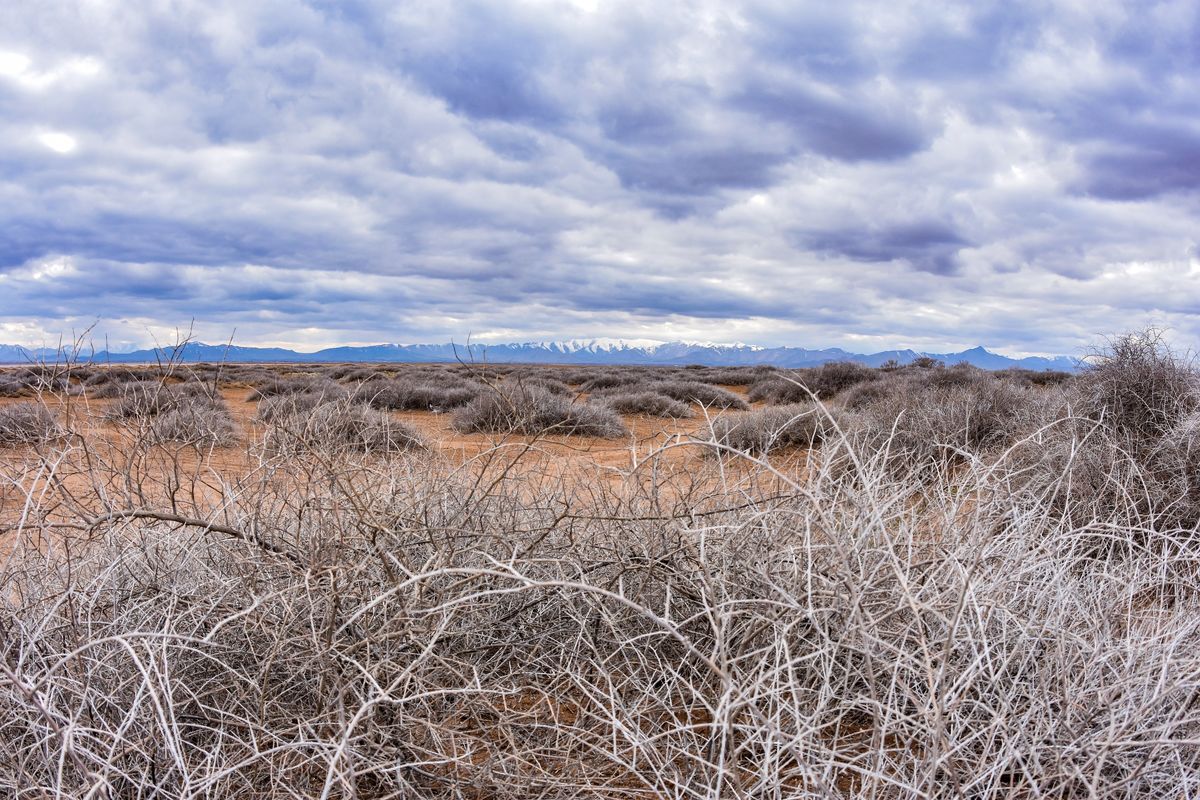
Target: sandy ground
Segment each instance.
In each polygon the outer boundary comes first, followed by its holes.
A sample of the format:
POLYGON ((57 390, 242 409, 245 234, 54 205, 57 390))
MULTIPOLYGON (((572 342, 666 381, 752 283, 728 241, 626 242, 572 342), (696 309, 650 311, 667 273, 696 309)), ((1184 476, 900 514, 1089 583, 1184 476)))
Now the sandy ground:
MULTIPOLYGON (((113 400, 73 396, 46 396, 42 401, 82 436, 75 441, 83 452, 49 478, 39 477, 28 470, 46 470, 39 453, 30 448, 0 447, 0 467, 5 475, 25 475, 23 480, 10 479, 0 489, 0 523, 12 525, 29 503, 28 489, 57 492, 67 498, 62 515, 79 517, 80 508, 70 508, 74 497, 85 507, 173 506, 212 507, 231 484, 257 480, 264 464, 254 451, 265 430, 255 418, 259 404, 248 400, 253 388, 233 385, 221 392, 240 429, 238 445, 199 452, 188 446, 165 445, 141 449, 132 461, 127 441, 132 432, 105 419, 105 411, 113 400), (127 486, 151 487, 152 496, 132 496, 127 486)), ((451 469, 498 470, 519 459, 525 472, 532 470, 552 480, 563 480, 580 492, 626 492, 650 485, 679 484, 679 491, 693 491, 697 480, 715 480, 712 461, 699 446, 685 444, 694 437, 702 437, 708 423, 704 410, 697 405, 692 419, 676 420, 634 415, 622 417, 631 434, 619 439, 572 436, 531 437, 457 432, 452 425, 452 415, 427 412, 393 412, 392 416, 414 427, 438 458, 451 469)), ((747 465, 732 464, 719 474, 722 481, 757 472, 747 465)), ((804 454, 788 453, 771 457, 774 464, 788 469, 804 454)), ((37 398, 0 398, 1 406, 37 398)), ((747 387, 725 386, 743 397, 747 387)), ((725 411, 716 414, 739 414, 745 412, 725 411)))
MULTIPOLYGON (((639 415, 622 415, 631 435, 618 439, 553 435, 534 438, 525 436, 457 432, 452 426, 452 414, 421 411, 390 412, 393 417, 414 427, 424 440, 445 456, 459 462, 465 462, 497 447, 523 448, 532 443, 540 451, 571 461, 627 470, 639 459, 670 444, 702 436, 708 422, 703 408, 694 405, 696 416, 690 419, 675 420, 639 415)), ((41 398, 61 419, 70 415, 72 427, 98 439, 114 442, 121 436, 119 426, 105 420, 104 413, 113 400, 90 399, 84 395, 65 398, 56 395, 41 398)), ((264 427, 255 420, 258 404, 248 400, 252 388, 224 388, 221 393, 241 430, 242 438, 248 440, 261 436, 264 427)), ((246 448, 240 444, 233 447, 219 448, 212 453, 215 463, 231 467, 237 465, 246 448)), ((0 398, 0 406, 38 400, 34 397, 0 398)), ((745 397, 745 386, 724 386, 728 390, 745 397)), ((708 411, 710 417, 742 412, 708 411)), ((0 450, 0 463, 15 450, 0 450)), ((675 448, 674 458, 685 458, 684 450, 675 448)))

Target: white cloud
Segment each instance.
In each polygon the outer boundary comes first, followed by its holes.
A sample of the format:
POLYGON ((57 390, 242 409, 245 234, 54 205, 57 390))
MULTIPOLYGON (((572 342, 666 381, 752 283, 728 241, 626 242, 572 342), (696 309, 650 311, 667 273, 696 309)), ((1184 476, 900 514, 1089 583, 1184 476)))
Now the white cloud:
POLYGON ((38 135, 38 139, 44 146, 57 153, 66 154, 73 152, 77 149, 78 143, 74 137, 66 133, 55 131, 48 131, 38 135))
POLYGON ((0 76, 9 77, 18 77, 27 71, 31 63, 28 57, 18 53, 6 51, 0 51, 0 76))

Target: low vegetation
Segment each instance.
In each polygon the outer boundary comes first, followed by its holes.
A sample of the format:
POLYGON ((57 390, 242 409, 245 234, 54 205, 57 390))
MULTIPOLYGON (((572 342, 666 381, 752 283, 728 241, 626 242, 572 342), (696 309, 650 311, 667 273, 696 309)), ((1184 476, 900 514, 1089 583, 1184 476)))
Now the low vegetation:
POLYGON ((570 399, 537 386, 511 382, 506 382, 489 388, 454 413, 453 422, 455 429, 461 432, 474 432, 533 435, 554 434, 611 438, 623 436, 627 431, 619 415, 607 407, 574 402, 570 399))
POLYGON ((713 454, 743 453, 761 455, 787 448, 803 447, 811 448, 820 446, 828 434, 836 430, 836 422, 827 408, 810 403, 784 406, 771 406, 735 416, 721 416, 711 422, 709 430, 712 440, 720 446, 713 454))
MULTIPOLYGON (((449 458, 399 423, 401 415, 309 390, 264 394, 232 467, 134 435, 183 406, 145 401, 147 373, 125 395, 98 404, 123 408, 101 432, 73 427, 81 397, 63 394, 0 405, 0 433, 10 415, 44 414, 71 435, 6 447, 0 463, 0 743, 0 796, 71 798, 689 798, 1179 798, 1200 796, 1200 394, 1195 366, 1150 332, 1114 340, 1082 375, 1044 380, 939 365, 897 366, 790 403, 706 410, 660 448, 592 471, 543 459, 541 434, 617 430, 608 389, 645 384, 756 385, 686 380, 707 370, 629 369, 634 381, 595 388, 586 403, 572 397, 604 374, 558 374, 571 396, 537 385, 533 369, 401 369, 383 381, 344 373, 344 389, 441 373, 479 382, 479 395, 452 413, 458 430, 524 434, 528 450, 506 438, 465 459, 449 458)), ((264 377, 239 366, 153 380, 173 398, 204 396, 213 384, 249 388, 264 377)))
POLYGON ((778 405, 808 402, 815 398, 824 401, 828 401, 854 386, 875 381, 882 376, 881 372, 853 362, 833 362, 809 369, 767 374, 751 384, 748 396, 752 402, 766 402, 778 405))
POLYGON ((617 387, 620 391, 597 398, 606 406, 619 413, 681 419, 690 418, 695 415, 689 404, 652 390, 625 390, 625 387, 617 387))
POLYGON ((154 415, 149 427, 150 438, 156 443, 175 443, 188 444, 203 448, 231 446, 237 442, 239 435, 237 426, 231 414, 223 401, 203 396, 188 396, 185 401, 174 404, 161 413, 154 415))
POLYGON ((56 438, 62 435, 63 431, 55 417, 42 403, 29 401, 0 406, 0 446, 6 445, 39 444, 56 438))
POLYGON ((669 380, 654 384, 654 391, 684 403, 698 403, 708 408, 748 410, 750 406, 740 396, 718 386, 694 381, 669 380))
POLYGON ((307 408, 307 402, 320 395, 310 395, 274 398, 290 405, 277 405, 268 416, 270 424, 262 442, 268 452, 280 454, 296 453, 339 454, 350 452, 384 455, 422 449, 426 446, 417 432, 410 426, 393 418, 387 413, 351 399, 324 401, 307 408))
POLYGON ((379 409, 403 411, 408 410, 442 412, 463 406, 477 397, 482 387, 478 384, 453 376, 446 376, 439 379, 429 377, 407 378, 363 382, 354 394, 357 398, 379 409))

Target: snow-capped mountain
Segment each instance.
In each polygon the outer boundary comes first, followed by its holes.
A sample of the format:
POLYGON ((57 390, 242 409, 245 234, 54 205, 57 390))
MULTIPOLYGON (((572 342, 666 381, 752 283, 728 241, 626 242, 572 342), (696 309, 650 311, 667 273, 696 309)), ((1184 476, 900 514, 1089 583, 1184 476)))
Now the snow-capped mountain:
MULTIPOLYGON (((852 361, 876 367, 892 360, 903 365, 921 357, 931 357, 950 365, 963 362, 987 369, 1018 367, 1037 370, 1051 369, 1073 371, 1079 367, 1078 360, 1063 356, 1012 358, 978 347, 957 353, 925 353, 908 349, 859 354, 836 348, 813 350, 796 347, 764 347, 739 343, 725 344, 706 342, 660 342, 652 340, 599 338, 517 343, 481 344, 388 344, 334 347, 310 353, 281 348, 266 348, 188 343, 180 348, 151 349, 128 352, 99 352, 79 360, 118 363, 154 362, 169 357, 189 362, 347 362, 386 363, 459 361, 501 363, 670 365, 697 364, 715 366, 768 365, 789 368, 810 367, 833 361, 852 361)), ((62 360, 61 352, 0 344, 0 363, 62 360)))
POLYGON ((634 339, 595 338, 591 339, 574 339, 559 341, 549 341, 529 342, 512 345, 507 344, 493 345, 503 347, 511 346, 543 349, 550 352, 569 353, 587 352, 592 353, 616 353, 634 350, 651 350, 662 343, 656 340, 642 339, 634 339))

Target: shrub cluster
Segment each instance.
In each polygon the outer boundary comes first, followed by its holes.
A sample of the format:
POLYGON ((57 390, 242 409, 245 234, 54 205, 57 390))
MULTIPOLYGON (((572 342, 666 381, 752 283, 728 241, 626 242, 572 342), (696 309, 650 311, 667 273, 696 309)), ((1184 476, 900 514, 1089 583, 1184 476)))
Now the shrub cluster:
MULTIPOLYGON (((789 447, 815 447, 821 444, 833 425, 829 410, 813 403, 778 406, 770 406, 742 414, 721 416, 711 422, 709 431, 711 439, 723 447, 754 455, 761 455, 789 447)), ((723 453, 728 450, 722 449, 714 452, 723 453)))
POLYGON ((629 390, 625 387, 616 387, 616 392, 604 395, 597 400, 620 414, 636 414, 659 417, 680 419, 693 417, 691 405, 655 391, 647 391, 629 390))
POLYGON ((143 426, 149 440, 154 443, 178 443, 204 447, 223 447, 233 445, 238 440, 238 429, 233 417, 215 385, 196 381, 173 383, 145 379, 125 382, 110 381, 99 384, 98 391, 105 394, 112 389, 117 397, 105 411, 105 418, 126 425, 143 426))
POLYGON ((669 380, 653 384, 653 391, 684 403, 698 403, 709 408, 747 410, 749 406, 746 401, 734 393, 714 385, 693 381, 669 380))
POLYGON ((575 403, 565 397, 551 393, 539 387, 506 382, 482 392, 468 404, 455 411, 453 421, 454 428, 461 432, 512 433, 529 435, 552 434, 591 436, 609 438, 624 436, 627 432, 619 416, 609 408, 592 404, 575 403))
POLYGON ((814 396, 821 401, 827 401, 860 384, 873 382, 881 377, 882 372, 854 362, 829 362, 818 367, 781 373, 769 374, 752 384, 748 395, 751 402, 765 402, 771 404, 790 404, 810 402, 814 396))
POLYGON ((21 397, 28 393, 28 388, 24 382, 11 373, 5 372, 0 372, 0 397, 21 397))
POLYGON ((150 439, 158 444, 170 442, 193 445, 197 447, 226 447, 235 444, 238 439, 238 428, 224 401, 201 396, 188 396, 184 401, 172 405, 154 416, 149 426, 150 439))
POLYGON ((464 406, 479 394, 481 386, 456 376, 444 374, 436 378, 432 377, 413 378, 402 377, 389 380, 371 381, 361 384, 353 394, 356 399, 379 409, 392 410, 441 412, 464 406))
MULTIPOLYGON (((990 444, 962 411, 918 427, 930 436, 983 443, 957 464, 921 475, 884 469, 891 441, 853 431, 797 464, 739 470, 665 449, 629 481, 557 480, 538 462, 476 459, 462 466, 419 455, 380 467, 358 421, 386 423, 387 415, 343 399, 272 419, 268 442, 296 427, 329 432, 300 441, 315 457, 269 449, 214 490, 210 469, 142 469, 136 448, 109 460, 75 445, 27 459, 0 459, 3 610, 0 626, 0 796, 64 798, 625 798, 1168 798, 1200 796, 1200 538, 1145 497, 1160 464, 1193 458, 1200 421, 1167 353, 1148 374, 1121 353, 1070 385, 1036 387, 951 369, 894 370, 883 379, 917 398, 902 404, 864 393, 853 424, 890 426, 959 401, 986 410, 990 391, 1016 391, 1027 409, 1013 417, 1007 439, 1049 421, 1033 451, 1070 449, 1112 489, 1102 504, 1060 499, 1074 463, 1053 474, 1024 449, 990 444)), ((729 440, 763 451, 787 435, 800 446, 822 435, 817 405, 721 415, 729 440)))
POLYGON ((216 386, 199 383, 183 383, 173 384, 158 380, 138 380, 120 384, 116 390, 116 401, 107 408, 105 415, 110 420, 125 420, 151 417, 187 404, 204 403, 216 406, 223 402, 216 386))
POLYGON ((64 432, 54 416, 44 405, 38 402, 20 402, 0 406, 0 445, 23 445, 38 444, 61 436, 64 432))
POLYGON ((333 381, 325 376, 317 376, 313 375, 283 378, 272 378, 260 384, 248 395, 247 400, 252 402, 271 397, 294 394, 315 394, 330 398, 345 397, 349 392, 346 387, 333 381))
POLYGON ((1027 389, 972 367, 915 371, 897 371, 884 378, 855 385, 842 398, 842 406, 855 412, 854 425, 847 426, 877 450, 887 452, 894 467, 900 469, 923 469, 997 451, 1036 429, 1041 422, 1040 407, 1027 389))
POLYGON ((1070 418, 1021 450, 1037 485, 1046 487, 1050 504, 1071 519, 1093 517, 1109 509, 1134 510, 1141 525, 1150 520, 1156 530, 1200 530, 1200 454, 1196 446, 1197 419, 1200 415, 1200 381, 1191 360, 1171 352, 1156 329, 1122 336, 1093 357, 1091 366, 1066 386, 1060 406, 1050 409, 1051 415, 1070 418), (1130 506, 1129 483, 1137 486, 1130 506))
MULTIPOLYGON (((425 449, 426 445, 414 428, 393 418, 387 413, 351 399, 325 401, 308 408, 307 403, 311 395, 295 395, 292 402, 299 405, 278 405, 268 418, 270 422, 264 441, 268 453, 340 453, 351 452, 382 455, 425 449)), ((274 398, 282 403, 291 398, 274 398)))

